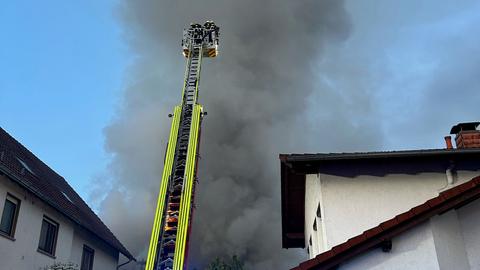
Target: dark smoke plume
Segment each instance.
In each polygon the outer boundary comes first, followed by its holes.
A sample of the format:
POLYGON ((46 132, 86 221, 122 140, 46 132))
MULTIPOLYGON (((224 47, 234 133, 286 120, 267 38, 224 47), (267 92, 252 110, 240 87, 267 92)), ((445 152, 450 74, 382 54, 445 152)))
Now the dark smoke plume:
MULTIPOLYGON (((180 41, 183 28, 192 22, 214 21, 221 27, 220 54, 218 58, 204 60, 200 90, 200 100, 208 114, 203 122, 200 152, 199 177, 190 252, 190 265, 201 269, 216 256, 227 256, 236 254, 246 262, 247 269, 284 269, 305 259, 304 250, 281 250, 280 179, 278 153, 283 152, 298 152, 356 150, 360 144, 367 148, 375 144, 367 138, 372 137, 374 119, 362 116, 371 114, 372 109, 361 81, 353 87, 343 85, 341 91, 332 86, 325 74, 336 75, 339 68, 332 63, 332 69, 326 68, 322 51, 330 47, 341 46, 351 33, 351 23, 342 1, 289 0, 273 1, 234 0, 212 1, 168 1, 147 0, 143 1, 124 1, 117 11, 123 26, 125 39, 135 56, 127 76, 124 100, 114 121, 106 129, 107 149, 113 156, 109 169, 102 181, 110 183, 107 191, 99 187, 97 191, 106 193, 100 204, 100 215, 125 244, 141 258, 145 256, 150 233, 170 123, 167 115, 180 100, 185 61, 181 55, 180 41), (359 111, 351 111, 353 100, 358 103, 359 111), (356 121, 351 121, 352 114, 356 115, 356 121)), ((357 75, 351 67, 352 75, 357 75)))

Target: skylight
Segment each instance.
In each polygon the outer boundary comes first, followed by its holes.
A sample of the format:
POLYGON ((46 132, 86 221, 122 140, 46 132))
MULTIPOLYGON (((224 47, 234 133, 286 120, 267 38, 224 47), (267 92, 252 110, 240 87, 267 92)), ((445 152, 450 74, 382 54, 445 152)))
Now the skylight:
POLYGON ((23 167, 32 174, 35 175, 35 174, 32 170, 24 161, 17 157, 16 158, 23 167))
POLYGON ((70 199, 70 198, 66 193, 62 191, 63 192, 61 192, 64 197, 69 201, 72 203, 74 202, 70 199))

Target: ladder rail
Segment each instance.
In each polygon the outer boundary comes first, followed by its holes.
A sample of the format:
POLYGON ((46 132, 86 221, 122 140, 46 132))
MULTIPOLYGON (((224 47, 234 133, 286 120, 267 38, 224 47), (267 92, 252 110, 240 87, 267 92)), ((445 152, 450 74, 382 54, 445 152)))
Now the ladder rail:
POLYGON ((180 106, 175 107, 171 130, 164 166, 151 237, 145 270, 184 270, 186 258, 188 251, 188 236, 191 225, 191 218, 196 181, 196 170, 198 158, 199 132, 204 109, 198 103, 198 94, 202 57, 214 57, 218 54, 217 50, 218 42, 218 27, 212 22, 207 21, 204 25, 192 24, 189 29, 184 31, 184 38, 182 42, 183 52, 187 59, 182 92, 182 98, 180 106))
MULTIPOLYGON (((172 266, 183 264, 182 258, 184 251, 179 250, 177 255, 176 249, 184 249, 184 245, 183 240, 177 245, 178 234, 183 235, 185 223, 179 224, 180 213, 187 211, 183 206, 178 212, 176 216, 170 215, 169 211, 172 213, 177 206, 176 203, 172 202, 173 197, 178 197, 172 195, 175 186, 181 185, 182 188, 181 193, 183 197, 185 185, 185 172, 187 161, 187 151, 190 149, 192 128, 192 119, 193 107, 197 100, 198 84, 200 71, 202 52, 203 49, 201 45, 193 45, 192 43, 187 65, 187 75, 184 81, 184 92, 179 132, 177 139, 174 162, 167 192, 165 199, 165 208, 163 212, 160 236, 157 249, 158 251, 156 263, 156 269, 168 269, 172 266), (172 224, 173 227, 167 226, 172 224), (174 248, 172 244, 175 243, 174 248)), ((180 200, 179 206, 187 205, 180 200)))

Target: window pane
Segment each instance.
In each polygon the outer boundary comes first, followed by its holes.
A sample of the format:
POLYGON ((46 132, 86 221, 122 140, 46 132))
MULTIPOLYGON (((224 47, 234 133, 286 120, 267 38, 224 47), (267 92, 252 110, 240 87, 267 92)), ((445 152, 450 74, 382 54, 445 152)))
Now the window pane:
POLYGON ((40 235, 39 248, 40 249, 52 255, 54 255, 55 245, 57 234, 58 226, 44 219, 42 222, 42 226, 40 235))
POLYGON ((1 220, 0 225, 0 231, 1 231, 9 235, 12 235, 13 224, 14 222, 16 210, 16 204, 7 199, 5 203, 1 220))
POLYGON ((46 246, 47 250, 49 253, 53 253, 53 247, 55 235, 55 228, 53 224, 48 223, 47 232, 47 237, 46 246))
POLYGON ((44 219, 42 222, 42 226, 40 236, 39 249, 46 251, 47 251, 46 245, 47 239, 47 234, 48 224, 44 219))
POLYGON ((94 250, 86 246, 84 246, 83 251, 82 257, 81 270, 92 270, 93 268, 94 250))

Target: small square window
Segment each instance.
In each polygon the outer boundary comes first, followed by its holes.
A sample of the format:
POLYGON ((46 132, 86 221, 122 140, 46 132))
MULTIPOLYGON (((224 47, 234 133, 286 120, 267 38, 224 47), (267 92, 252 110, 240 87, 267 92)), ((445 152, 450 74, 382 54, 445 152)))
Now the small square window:
POLYGON ((20 200, 14 197, 9 194, 7 194, 0 222, 0 233, 9 237, 13 238, 15 233, 16 224, 18 216, 20 204, 20 200))
POLYGON ((94 250, 86 245, 83 246, 83 251, 81 265, 81 269, 79 270, 92 270, 93 268, 94 254, 94 250))
POLYGON ((55 251, 58 233, 58 230, 59 224, 49 218, 44 216, 42 223, 42 225, 40 235, 40 239, 38 249, 43 252, 48 254, 49 255, 53 256, 55 255, 55 251))

